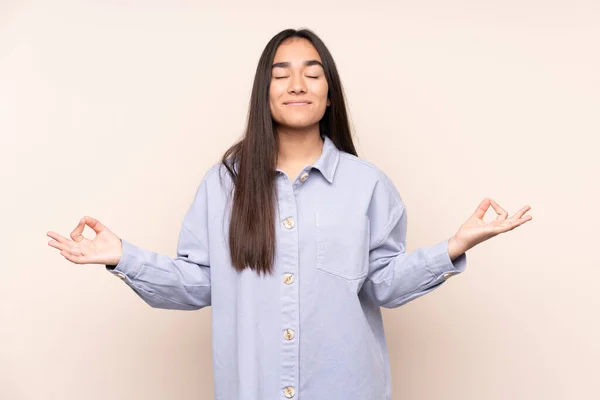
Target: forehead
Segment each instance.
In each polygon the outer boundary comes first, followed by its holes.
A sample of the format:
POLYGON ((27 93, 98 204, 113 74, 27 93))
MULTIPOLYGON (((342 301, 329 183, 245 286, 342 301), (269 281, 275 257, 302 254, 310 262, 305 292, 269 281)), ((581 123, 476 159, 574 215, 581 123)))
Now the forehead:
POLYGON ((273 63, 284 62, 290 61, 292 65, 301 66, 305 60, 314 59, 322 61, 315 47, 306 39, 296 39, 298 38, 281 43, 279 46, 274 57, 273 63))

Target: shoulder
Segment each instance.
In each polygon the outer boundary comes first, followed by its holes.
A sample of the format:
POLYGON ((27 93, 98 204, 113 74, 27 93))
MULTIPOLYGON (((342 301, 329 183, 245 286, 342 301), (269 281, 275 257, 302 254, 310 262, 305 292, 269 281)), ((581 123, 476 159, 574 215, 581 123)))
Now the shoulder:
POLYGON ((222 186, 224 182, 228 185, 230 185, 232 181, 229 173, 225 165, 221 160, 212 164, 205 170, 203 175, 199 186, 205 186, 208 188, 215 188, 215 184, 216 185, 222 186))
POLYGON ((374 163, 345 152, 340 150, 340 158, 336 175, 338 172, 342 176, 346 175, 352 178, 357 185, 369 187, 373 192, 373 196, 380 197, 382 196, 387 197, 389 202, 403 209, 404 204, 400 193, 390 176, 374 163))

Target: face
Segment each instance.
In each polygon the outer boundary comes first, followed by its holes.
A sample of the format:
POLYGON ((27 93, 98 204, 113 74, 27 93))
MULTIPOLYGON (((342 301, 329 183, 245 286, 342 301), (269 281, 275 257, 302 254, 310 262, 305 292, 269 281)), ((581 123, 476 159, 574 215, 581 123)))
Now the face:
POLYGON ((313 126, 321 120, 330 102, 327 97, 328 88, 319 54, 310 42, 304 39, 294 39, 279 45, 274 58, 269 92, 271 113, 276 125, 294 128, 304 128, 313 126))

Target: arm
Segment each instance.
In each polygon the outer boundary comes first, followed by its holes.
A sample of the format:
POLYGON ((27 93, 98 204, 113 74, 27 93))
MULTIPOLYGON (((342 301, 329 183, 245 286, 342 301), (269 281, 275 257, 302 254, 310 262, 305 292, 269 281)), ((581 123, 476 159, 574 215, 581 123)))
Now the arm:
POLYGON ((381 173, 380 178, 373 190, 368 212, 370 224, 369 271, 361 290, 367 296, 377 305, 387 308, 395 308, 432 291, 446 281, 449 277, 465 271, 466 266, 466 253, 457 254, 452 238, 445 239, 431 246, 419 248, 409 253, 406 252, 407 216, 406 208, 398 191, 387 175, 381 173), (450 258, 450 250, 454 259, 450 258))
POLYGON ((370 264, 368 276, 361 290, 378 305, 387 308, 395 308, 432 291, 445 282, 449 277, 465 271, 466 266, 466 253, 462 253, 453 261, 449 258, 448 247, 448 238, 431 246, 419 248, 409 253, 405 251, 407 219, 406 208, 402 207, 392 219, 383 236, 373 247, 370 251, 369 260, 370 264))
POLYGON ((208 243, 208 228, 207 191, 204 179, 196 193, 193 203, 185 215, 179 235, 177 249, 177 254, 175 258, 143 249, 122 238, 123 251, 117 266, 106 265, 106 270, 123 280, 132 290, 148 304, 155 308, 186 310, 195 310, 211 305, 211 285, 208 243))

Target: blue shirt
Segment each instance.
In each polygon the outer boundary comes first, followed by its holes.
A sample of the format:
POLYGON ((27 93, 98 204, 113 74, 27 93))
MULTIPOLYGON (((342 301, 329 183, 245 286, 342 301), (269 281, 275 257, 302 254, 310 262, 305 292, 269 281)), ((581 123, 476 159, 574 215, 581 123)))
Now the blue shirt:
POLYGON ((227 242, 231 200, 227 195, 231 180, 220 162, 212 166, 204 176, 182 223, 175 258, 138 247, 122 238, 123 255, 114 269, 106 269, 119 277, 150 306, 163 309, 196 310, 212 305, 212 353, 215 399, 220 400, 392 400, 391 373, 380 307, 395 308, 432 291, 466 268, 466 252, 451 262, 448 252, 448 239, 406 253, 407 211, 399 194, 389 177, 371 163, 337 149, 329 137, 324 136, 322 155, 313 165, 306 165, 297 177, 289 177, 279 169, 276 177, 278 196, 275 272, 273 276, 260 276, 249 268, 238 274, 231 265, 227 242))

